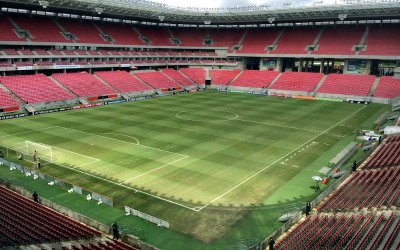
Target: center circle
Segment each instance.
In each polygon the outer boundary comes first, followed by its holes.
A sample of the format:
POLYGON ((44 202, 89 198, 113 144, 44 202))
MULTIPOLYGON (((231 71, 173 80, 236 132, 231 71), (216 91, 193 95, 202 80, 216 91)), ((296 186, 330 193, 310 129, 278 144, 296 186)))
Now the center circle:
POLYGON ((180 119, 192 121, 214 122, 234 120, 238 118, 238 116, 236 113, 228 111, 203 110, 190 110, 188 111, 181 111, 176 114, 176 117, 180 119))

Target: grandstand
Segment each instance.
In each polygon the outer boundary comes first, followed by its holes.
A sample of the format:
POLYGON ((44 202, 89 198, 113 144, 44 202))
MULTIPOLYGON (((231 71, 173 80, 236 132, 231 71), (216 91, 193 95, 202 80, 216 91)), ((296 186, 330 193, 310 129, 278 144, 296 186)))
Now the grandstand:
POLYGON ((74 96, 64 90, 53 82, 43 74, 36 74, 38 75, 20 76, 12 76, 0 77, 0 82, 6 87, 19 97, 26 103, 38 103, 45 102, 58 101, 70 99, 74 98, 74 96))
POLYGON ((267 249, 268 237, 274 237, 276 249, 398 249, 400 224, 399 204, 400 138, 391 131, 399 132, 400 82, 400 2, 382 0, 366 2, 337 1, 331 5, 317 1, 305 6, 301 3, 279 2, 273 6, 262 5, 200 8, 171 6, 153 1, 99 1, 95 4, 80 0, 64 1, 33 1, 11 0, 1 2, 0 30, 0 248, 69 249, 189 249, 213 250, 230 249, 267 249), (366 141, 357 136, 359 130, 373 130, 384 135, 379 142, 372 138, 366 141), (116 220, 121 225, 122 241, 110 240, 109 226, 116 220), (333 164, 329 160, 345 151, 350 141, 356 145, 343 162, 333 164), (40 190, 47 200, 42 205, 30 201, 32 190, 40 190), (42 161, 40 166, 33 158, 28 145, 35 145, 42 161), (312 202, 311 216, 304 216, 301 212, 306 201, 312 202), (352 172, 348 165, 358 162, 358 169, 352 172), (310 178, 322 176, 325 183, 310 178), (51 161, 45 159, 48 152, 52 154, 51 161), (282 225, 281 217, 289 220, 282 225))
POLYGON ((62 84, 75 94, 80 97, 87 97, 105 95, 110 94, 114 94, 114 91, 112 89, 101 82, 92 75, 85 72, 79 72, 81 73, 58 74, 53 74, 52 77, 62 84))
POLYGON ((276 246, 277 249, 296 248, 311 246, 319 248, 362 249, 396 249, 400 245, 396 236, 400 229, 400 217, 396 210, 400 203, 399 195, 400 190, 398 184, 400 180, 399 175, 400 167, 398 167, 398 150, 394 150, 399 140, 399 136, 390 136, 378 148, 363 164, 360 170, 355 172, 317 208, 318 214, 307 217, 296 225, 291 231, 280 240, 276 246), (373 212, 377 210, 383 212, 373 212))
POLYGON ((107 71, 103 71, 101 72, 96 72, 96 76, 97 76, 109 84, 119 92, 121 93, 132 92, 144 91, 148 90, 152 90, 152 88, 140 81, 136 78, 127 72, 125 71, 117 71, 111 72, 107 71))
POLYGON ((231 82, 230 86, 244 87, 261 88, 267 88, 272 81, 276 78, 279 73, 275 71, 261 71, 249 70, 245 70, 240 76, 233 81, 231 82))

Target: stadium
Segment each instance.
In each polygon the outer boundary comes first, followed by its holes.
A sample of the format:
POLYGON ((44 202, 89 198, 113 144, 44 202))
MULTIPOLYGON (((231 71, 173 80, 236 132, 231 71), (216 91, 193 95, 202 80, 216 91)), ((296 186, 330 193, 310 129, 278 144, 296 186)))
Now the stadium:
POLYGON ((233 249, 400 249, 400 1, 396 0, 246 1, 52 0, 4 0, 0 5, 0 249, 119 249, 212 250, 233 249))

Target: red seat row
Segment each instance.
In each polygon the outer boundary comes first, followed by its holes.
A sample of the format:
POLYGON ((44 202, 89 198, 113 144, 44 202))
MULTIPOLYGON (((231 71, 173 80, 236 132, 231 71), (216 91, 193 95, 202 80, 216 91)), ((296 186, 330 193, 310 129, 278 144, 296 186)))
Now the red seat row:
POLYGON ((362 214, 349 214, 349 213, 329 215, 316 215, 309 217, 292 230, 288 235, 277 243, 274 249, 396 249, 396 243, 394 239, 399 231, 400 225, 400 218, 391 212, 387 215, 383 213, 379 212, 378 213, 362 214))
POLYGON ((47 208, 28 199, 7 189, 0 186, 0 190, 1 194, 0 199, 0 247, 12 246, 24 244, 34 244, 38 243, 62 241, 91 238, 100 235, 100 233, 88 227, 54 211, 47 208))

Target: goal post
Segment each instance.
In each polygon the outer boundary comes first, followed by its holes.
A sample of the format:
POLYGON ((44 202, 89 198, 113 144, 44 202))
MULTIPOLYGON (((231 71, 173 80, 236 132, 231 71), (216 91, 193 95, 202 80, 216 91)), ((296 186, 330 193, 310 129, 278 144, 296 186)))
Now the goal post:
POLYGON ((53 150, 51 146, 45 144, 33 142, 31 141, 26 141, 25 144, 26 150, 26 154, 31 155, 33 155, 36 150, 37 154, 37 157, 40 158, 44 159, 48 161, 53 162, 53 150))

